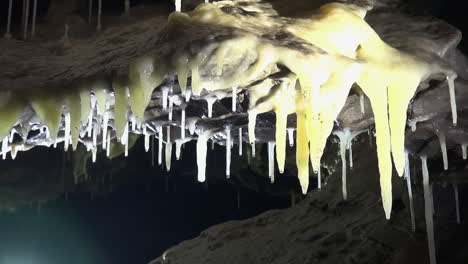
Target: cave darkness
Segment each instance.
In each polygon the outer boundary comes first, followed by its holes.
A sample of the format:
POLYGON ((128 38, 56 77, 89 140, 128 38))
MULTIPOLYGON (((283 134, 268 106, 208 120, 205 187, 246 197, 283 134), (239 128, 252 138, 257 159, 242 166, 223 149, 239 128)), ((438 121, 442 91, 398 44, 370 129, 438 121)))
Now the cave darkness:
MULTIPOLYGON (((249 219, 271 209, 285 209, 306 198, 301 195, 298 180, 293 177, 280 178, 271 186, 265 169, 262 176, 251 170, 238 171, 252 178, 250 183, 235 178, 225 179, 224 170, 225 146, 216 145, 213 151, 208 151, 207 180, 204 184, 197 181, 196 144, 192 142, 185 145, 181 160, 177 161, 173 158, 171 172, 157 165, 157 147, 153 146, 148 153, 144 151, 143 137, 140 137, 126 159, 122 156, 110 161, 99 153, 96 163, 88 162, 89 181, 73 184, 74 161, 70 150, 64 153, 60 144, 57 149, 39 147, 27 152, 20 152, 15 160, 8 159, 1 161, 0 183, 9 188, 0 188, 0 197, 21 197, 25 193, 30 193, 27 204, 23 201, 13 209, 0 211, 0 264, 56 264, 69 263, 73 264, 110 263, 114 264, 147 263, 163 254, 165 250, 183 241, 197 237, 204 230, 211 226, 232 220, 249 219), (34 198, 38 189, 51 191, 54 195, 46 199, 37 194, 38 200, 34 198), (41 177, 52 184, 41 184, 41 177)), ((423 14, 429 14, 444 20, 464 33, 468 31, 468 19, 459 2, 438 0, 407 0, 409 10, 423 14)), ((439 235, 439 258, 446 259, 456 249, 451 245, 459 245, 458 250, 467 244, 465 236, 468 232, 466 209, 462 211, 462 224, 458 225, 455 232, 449 226, 451 236, 439 235)), ((123 1, 103 0, 103 18, 108 21, 120 19, 124 8, 123 1)), ((173 4, 170 0, 131 0, 132 8, 154 6, 166 13, 172 12, 173 4)), ((38 0, 37 28, 47 24, 54 15, 48 11, 54 0, 38 0)), ((21 39, 21 1, 14 1, 12 33, 21 39)), ((73 15, 87 21, 88 1, 81 1, 76 10, 71 11, 73 15)), ((8 5, 8 0, 0 2, 0 28, 5 29, 8 5)), ((460 201, 462 208, 468 203, 468 187, 460 184, 460 201)), ((468 42, 464 37, 458 47, 464 54, 468 54, 468 42)), ((246 162, 239 158, 233 147, 233 166, 238 162, 246 162)), ((267 149, 260 148, 258 155, 267 160, 267 149)), ((441 195, 439 203, 444 203, 450 195, 441 195)), ((311 181, 309 192, 317 188, 315 181, 311 181)), ((38 31, 38 39, 51 37, 38 31)), ((434 165, 430 171, 443 170, 434 165)), ((398 210, 400 204, 395 201, 394 210, 398 210)), ((93 4, 96 11, 97 0, 93 4)))

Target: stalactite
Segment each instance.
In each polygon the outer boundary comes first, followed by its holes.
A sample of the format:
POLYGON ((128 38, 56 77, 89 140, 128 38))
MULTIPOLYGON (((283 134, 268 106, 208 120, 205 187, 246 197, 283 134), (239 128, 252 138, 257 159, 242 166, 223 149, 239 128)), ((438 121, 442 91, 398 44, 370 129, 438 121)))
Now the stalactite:
POLYGON ((106 110, 103 114, 103 130, 102 137, 103 149, 105 150, 107 146, 106 147, 107 143, 106 144, 108 128, 109 118, 109 114, 106 110))
POLYGON ((33 9, 32 23, 31 32, 31 36, 34 37, 35 37, 36 26, 36 22, 37 6, 37 0, 34 0, 33 9))
POLYGON ((6 32, 4 36, 6 40, 11 38, 11 24, 12 12, 13 0, 9 0, 8 13, 7 23, 6 32))
POLYGON ((294 129, 292 128, 288 128, 287 130, 288 136, 289 146, 292 147, 294 146, 294 129))
POLYGON ((229 178, 230 178, 230 174, 231 158, 231 134, 230 127, 226 127, 225 131, 226 133, 226 177, 229 178))
POLYGON ((196 150, 197 162, 198 174, 197 178, 199 182, 204 182, 206 179, 206 164, 207 146, 207 142, 212 134, 212 130, 207 130, 200 134, 197 141, 196 150))
POLYGON ((436 264, 436 259, 435 242, 434 234, 433 211, 433 200, 432 193, 429 182, 429 174, 427 164, 427 159, 426 155, 421 157, 422 165, 423 183, 424 191, 425 213, 426 226, 429 251, 430 264, 436 264))
POLYGON ((172 152, 171 133, 171 126, 169 126, 165 129, 167 129, 167 136, 165 150, 166 171, 170 171, 171 167, 172 152))
POLYGON ((243 144, 242 130, 241 126, 239 129, 238 127, 238 135, 239 133, 238 141, 239 139, 238 146, 239 144, 238 149, 239 156, 242 156, 243 148, 242 150, 243 144))
POLYGON ((150 141, 149 143, 150 139, 150 134, 148 133, 144 133, 144 144, 145 152, 148 152, 149 151, 150 143, 149 145, 150 141))
POLYGON ((6 136, 2 141, 2 157, 4 161, 6 158, 6 157, 8 150, 8 136, 6 136))
POLYGON ((186 120, 185 121, 186 115, 185 109, 184 107, 181 111, 181 138, 184 139, 185 137, 185 130, 186 130, 185 126, 186 120))
POLYGON ((351 136, 350 129, 346 128, 341 131, 335 131, 334 134, 339 137, 340 143, 340 153, 342 164, 342 190, 343 200, 347 200, 347 171, 346 154, 346 150, 349 144, 349 140, 351 136))
POLYGON ((101 22, 102 10, 102 0, 98 0, 98 7, 97 24, 97 30, 101 30, 102 26, 101 22))
POLYGON ((181 151, 182 143, 183 145, 182 141, 178 140, 176 140, 176 160, 180 160, 181 151))
POLYGON ((270 142, 272 141, 268 142, 268 159, 269 177, 272 184, 274 181, 274 158, 275 146, 275 142, 270 142))
POLYGON ((181 12, 181 0, 175 0, 175 9, 177 12, 181 12))
POLYGON ((468 144, 465 143, 461 145, 462 153, 462 157, 465 161, 466 160, 468 155, 467 156, 467 152, 468 144))
POLYGON ((70 112, 68 112, 65 114, 64 121, 65 126, 64 133, 64 151, 67 151, 71 140, 71 117, 70 112))
MULTIPOLYGON (((251 144, 255 142, 255 133, 256 119, 257 113, 254 111, 249 111, 248 116, 248 127, 249 143, 251 143, 251 144)), ((254 151, 252 154, 253 158, 255 156, 254 151)))
POLYGON ((169 97, 169 106, 168 104, 169 108, 168 119, 170 121, 172 121, 173 117, 173 97, 169 97))
POLYGON ((320 190, 322 186, 321 173, 321 167, 318 168, 317 177, 317 188, 320 190))
POLYGON ((155 157, 154 142, 156 138, 156 135, 155 135, 151 137, 151 166, 154 167, 155 161, 155 157))
POLYGON ((254 157, 256 156, 256 151, 255 144, 257 143, 254 142, 252 143, 251 144, 251 156, 254 157))
POLYGON ((459 193, 458 189, 458 185, 457 183, 453 183, 454 195, 455 200, 456 214, 456 218, 457 224, 459 224, 461 223, 460 210, 459 193))
POLYGON ((232 112, 236 112, 237 100, 237 86, 233 86, 232 89, 232 112))
POLYGON ((111 135, 112 134, 108 133, 106 143, 107 141, 106 152, 106 156, 109 157, 110 155, 110 149, 111 135))
POLYGON ((447 170, 448 168, 448 159, 447 152, 446 139, 445 132, 441 131, 438 131, 437 134, 439 140, 441 151, 442 153, 444 170, 447 170))
POLYGON ((129 130, 129 126, 128 122, 127 122, 124 129, 123 135, 121 141, 121 142, 125 147, 125 152, 124 154, 126 158, 128 155, 128 138, 129 130))
POLYGON ((23 19, 24 19, 23 37, 25 39, 27 39, 28 26, 29 16, 29 0, 23 0, 24 6, 24 15, 23 19))
POLYGON ((410 211, 411 221, 412 231, 414 232, 416 231, 416 227, 414 209, 414 204, 412 191, 411 180, 410 166, 409 159, 409 155, 406 151, 405 154, 405 172, 404 170, 407 185, 408 197, 410 207, 410 211))
POLYGON ((158 165, 162 165, 162 160, 163 142, 163 134, 162 127, 157 127, 158 137, 158 165))
POLYGON ((457 123, 457 110, 455 92, 455 86, 454 81, 457 77, 457 75, 455 74, 451 76, 447 76, 447 80, 449 89, 450 101, 452 116, 452 120, 454 125, 458 124, 457 123))
POLYGON ((209 118, 213 117, 212 116, 213 108, 213 104, 216 102, 217 98, 215 97, 208 97, 205 99, 207 103, 208 114, 207 112, 209 118))
POLYGON ((348 143, 349 155, 349 164, 350 168, 353 168, 353 159, 352 144, 352 139, 350 139, 348 143))

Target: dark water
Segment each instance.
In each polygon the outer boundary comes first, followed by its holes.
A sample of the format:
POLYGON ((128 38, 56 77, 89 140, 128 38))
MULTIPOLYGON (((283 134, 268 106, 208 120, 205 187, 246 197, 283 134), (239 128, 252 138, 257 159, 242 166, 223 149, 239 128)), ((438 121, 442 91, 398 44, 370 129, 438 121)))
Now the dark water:
MULTIPOLYGON (((5 210, 0 212, 0 264, 39 264, 146 263, 160 255, 165 249, 182 241, 196 236, 209 226, 229 220, 251 217, 271 208, 285 208, 291 203, 288 198, 275 197, 264 192, 253 191, 236 183, 236 179, 224 180, 224 175, 214 175, 224 170, 224 154, 222 146, 208 154, 208 184, 196 182, 196 170, 194 145, 190 144, 186 147, 181 161, 173 160, 173 168, 170 174, 159 168, 151 166, 151 153, 144 153, 141 140, 130 153, 129 159, 119 158, 110 162, 100 155, 96 164, 89 163, 88 170, 90 178, 87 182, 75 185, 71 177, 71 173, 74 160, 64 155, 60 145, 58 150, 44 148, 18 154, 17 160, 0 161, 3 165, 0 175, 0 207, 8 204, 12 207, 18 205, 13 212, 5 210), (38 199, 50 201, 38 203, 38 199)), ((258 177, 259 182, 267 181, 266 176, 258 177)))

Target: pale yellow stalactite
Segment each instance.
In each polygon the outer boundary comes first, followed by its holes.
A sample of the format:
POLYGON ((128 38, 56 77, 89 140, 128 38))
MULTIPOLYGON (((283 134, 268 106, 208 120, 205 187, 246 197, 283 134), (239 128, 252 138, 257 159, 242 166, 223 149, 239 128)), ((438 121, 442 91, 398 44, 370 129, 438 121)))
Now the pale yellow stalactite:
POLYGON ((181 94, 185 96, 187 84, 188 69, 186 65, 177 64, 176 67, 177 76, 179 85, 181 90, 181 94))
POLYGON ((116 132, 116 137, 119 141, 122 137, 127 123, 128 116, 127 118, 128 112, 128 106, 125 83, 121 80, 116 80, 113 84, 115 104, 114 105, 114 124, 116 132))
POLYGON ((249 143, 255 143, 255 134, 256 118, 257 114, 255 110, 249 110, 248 115, 248 129, 249 143))
POLYGON ((400 177, 404 174, 405 154, 404 146, 405 142, 405 132, 407 117, 407 107, 419 84, 420 80, 417 77, 411 76, 401 76, 397 79, 393 79, 390 83, 388 89, 388 106, 390 126, 391 136, 391 150, 396 171, 400 177))
POLYGON ((106 104, 107 98, 109 91, 107 85, 104 81, 99 81, 94 84, 93 89, 96 99, 96 103, 97 107, 96 107, 98 115, 102 115, 106 109, 106 104))
POLYGON ((38 96, 40 95, 33 96, 30 100, 31 104, 33 107, 36 113, 44 124, 48 127, 50 134, 51 139, 54 140, 56 139, 60 123, 62 110, 62 106, 64 102, 64 99, 62 95, 56 94, 57 95, 38 96))
POLYGON ((129 74, 129 78, 130 82, 129 86, 130 90, 130 107, 139 127, 144 120, 144 113, 150 101, 153 90, 160 85, 164 77, 163 68, 156 68, 155 63, 156 58, 148 57, 143 57, 136 60, 134 63, 130 65, 129 74))
POLYGON ((275 112, 276 114, 276 130, 275 134, 276 146, 276 158, 279 172, 282 173, 284 172, 285 159, 286 143, 286 138, 287 118, 287 114, 283 113, 280 109, 275 112))
POLYGON ((380 181, 382 201, 386 217, 388 220, 390 218, 392 203, 392 168, 390 140, 390 131, 388 118, 386 85, 385 79, 381 79, 379 74, 371 69, 370 69, 363 74, 358 82, 358 83, 362 89, 370 99, 375 121, 378 162, 380 177, 380 181))
POLYGON ((90 112, 91 108, 90 91, 87 87, 81 87, 80 90, 80 94, 81 114, 81 122, 82 126, 86 126, 87 122, 88 124, 88 119, 90 112))
POLYGON ((306 194, 307 192, 309 181, 309 150, 307 133, 306 128, 306 118, 305 114, 301 113, 297 113, 297 118, 296 151, 296 160, 298 171, 298 176, 300 184, 301 185, 303 194, 306 194))
POLYGON ((11 97, 7 102, 6 104, 0 104, 0 138, 3 138, 9 134, 9 132, 15 123, 18 119, 21 113, 26 105, 22 100, 13 99, 13 97, 11 97))

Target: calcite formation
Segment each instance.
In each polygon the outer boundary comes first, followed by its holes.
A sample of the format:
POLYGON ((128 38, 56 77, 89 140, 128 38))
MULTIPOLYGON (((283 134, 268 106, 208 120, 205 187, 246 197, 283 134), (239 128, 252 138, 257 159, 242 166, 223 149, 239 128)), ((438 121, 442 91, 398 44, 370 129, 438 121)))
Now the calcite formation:
MULTIPOLYGON (((306 16, 299 18, 281 17, 270 4, 256 0, 244 1, 223 1, 202 4, 188 13, 175 12, 169 15, 167 23, 153 40, 145 53, 136 52, 137 56, 128 66, 107 76, 77 80, 71 89, 27 90, 10 90, 3 92, 9 97, 0 104, 0 134, 3 156, 10 152, 14 158, 17 151, 24 151, 38 145, 52 146, 62 141, 66 150, 70 144, 75 149, 80 141, 92 152, 95 161, 97 150, 104 149, 110 156, 111 140, 125 145, 128 154, 129 133, 144 134, 147 147, 150 134, 159 137, 159 156, 162 151, 162 141, 165 141, 166 169, 171 169, 172 143, 176 142, 178 154, 182 144, 191 140, 197 140, 198 181, 205 181, 207 142, 222 135, 227 152, 226 175, 230 174, 230 149, 235 140, 231 137, 238 136, 241 144, 244 139, 242 131, 248 131, 248 142, 255 148, 257 116, 267 112, 274 112, 276 120, 274 141, 269 140, 269 157, 273 157, 274 147, 279 171, 283 173, 285 160, 286 134, 292 127, 288 125, 288 117, 296 115, 296 159, 299 179, 303 193, 307 192, 309 182, 309 164, 318 173, 322 155, 328 138, 352 88, 359 89, 370 101, 375 123, 378 160, 383 207, 388 220, 392 206, 392 169, 403 175, 405 164, 405 129, 407 122, 407 108, 419 85, 434 78, 446 77, 450 96, 453 126, 457 123, 454 81, 458 74, 440 57, 423 57, 391 46, 381 39, 365 19, 369 6, 352 3, 327 3, 306 16), (232 113, 212 117, 213 103, 227 97, 232 97, 232 113), (207 104, 208 115, 186 116, 186 110, 192 99, 197 104, 207 104), (248 112, 248 118, 233 119, 241 111, 248 112), (248 101, 248 109, 239 109, 236 104, 248 101), (217 122, 217 126, 203 125, 206 120, 217 122), (15 134, 19 135, 21 140, 13 140, 15 134)), ((270 164, 270 176, 273 181, 273 171, 270 164)), ((352 141, 348 136, 343 142, 352 141)))

